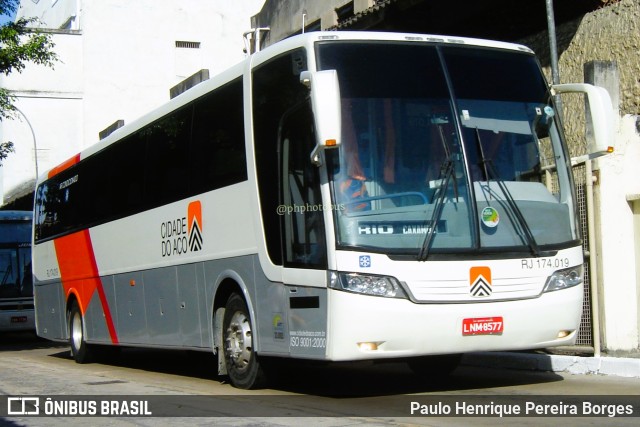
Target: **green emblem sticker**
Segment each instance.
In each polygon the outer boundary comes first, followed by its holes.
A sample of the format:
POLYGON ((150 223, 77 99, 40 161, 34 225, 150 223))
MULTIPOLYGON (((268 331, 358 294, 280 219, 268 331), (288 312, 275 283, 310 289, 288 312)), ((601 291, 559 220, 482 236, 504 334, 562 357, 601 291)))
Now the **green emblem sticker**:
POLYGON ((482 210, 481 214, 481 218, 484 225, 490 228, 495 228, 498 224, 500 219, 498 212, 495 208, 491 207, 487 207, 482 210))

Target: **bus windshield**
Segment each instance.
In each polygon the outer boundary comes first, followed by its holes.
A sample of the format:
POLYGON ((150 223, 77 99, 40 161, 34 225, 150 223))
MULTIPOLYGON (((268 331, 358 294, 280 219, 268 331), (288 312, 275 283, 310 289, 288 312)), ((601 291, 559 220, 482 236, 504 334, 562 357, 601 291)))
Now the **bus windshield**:
POLYGON ((0 218, 0 300, 7 298, 33 297, 33 290, 31 266, 31 222, 30 218, 21 220, 15 219, 0 218))
POLYGON ((531 53, 525 52, 442 44, 434 45, 382 42, 319 42, 317 49, 319 69, 337 69, 342 100, 342 143, 339 149, 326 151, 333 202, 342 208, 334 210, 338 248, 413 255, 422 260, 435 253, 486 252, 510 251, 537 255, 540 250, 568 247, 575 244, 578 234, 575 224, 574 196, 566 152, 549 92, 537 62, 531 53))

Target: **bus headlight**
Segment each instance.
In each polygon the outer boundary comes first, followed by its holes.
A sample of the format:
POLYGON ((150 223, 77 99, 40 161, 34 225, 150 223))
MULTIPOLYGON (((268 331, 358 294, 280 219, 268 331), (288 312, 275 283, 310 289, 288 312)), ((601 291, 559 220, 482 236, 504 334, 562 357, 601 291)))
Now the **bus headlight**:
POLYGON ((579 265, 577 266, 556 271, 548 279, 542 292, 550 292, 569 288, 578 285, 583 282, 583 265, 579 265))
POLYGON ((367 295, 406 299, 406 295, 398 280, 390 276, 383 276, 355 273, 331 272, 329 282, 331 288, 350 292, 363 294, 367 295))

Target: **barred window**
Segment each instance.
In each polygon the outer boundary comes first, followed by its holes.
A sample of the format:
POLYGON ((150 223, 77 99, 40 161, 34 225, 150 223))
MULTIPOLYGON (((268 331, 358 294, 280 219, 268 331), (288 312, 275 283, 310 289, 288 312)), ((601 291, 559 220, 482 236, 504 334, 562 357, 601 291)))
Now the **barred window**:
POLYGON ((199 49, 200 47, 200 42, 192 41, 176 41, 175 43, 175 47, 178 48, 195 49, 199 49))

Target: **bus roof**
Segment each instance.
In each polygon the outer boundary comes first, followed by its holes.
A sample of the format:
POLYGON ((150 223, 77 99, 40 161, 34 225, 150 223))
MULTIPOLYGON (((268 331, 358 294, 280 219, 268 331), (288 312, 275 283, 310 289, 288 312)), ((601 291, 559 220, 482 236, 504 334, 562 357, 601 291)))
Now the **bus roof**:
MULTIPOLYGON (((243 61, 237 64, 188 90, 159 107, 116 130, 105 138, 88 147, 59 165, 52 168, 39 178, 38 182, 46 180, 76 163, 80 160, 100 151, 115 142, 196 99, 214 89, 242 76, 247 66, 253 68, 273 57, 290 50, 301 47, 312 48, 313 44, 319 41, 349 40, 405 42, 432 44, 452 44, 518 51, 533 54, 532 50, 526 46, 505 42, 454 36, 407 33, 350 31, 320 31, 297 35, 278 42, 248 57, 243 61)), ((315 66, 315 61, 310 61, 309 66, 315 66)))
POLYGON ((533 54, 532 50, 524 45, 492 40, 444 35, 437 35, 413 33, 376 32, 356 31, 325 31, 323 32, 312 32, 294 36, 274 44, 255 54, 255 56, 260 56, 264 55, 270 57, 278 54, 282 51, 286 51, 298 46, 307 46, 319 41, 346 40, 381 41, 412 42, 434 44, 452 44, 510 50, 527 52, 533 54))

